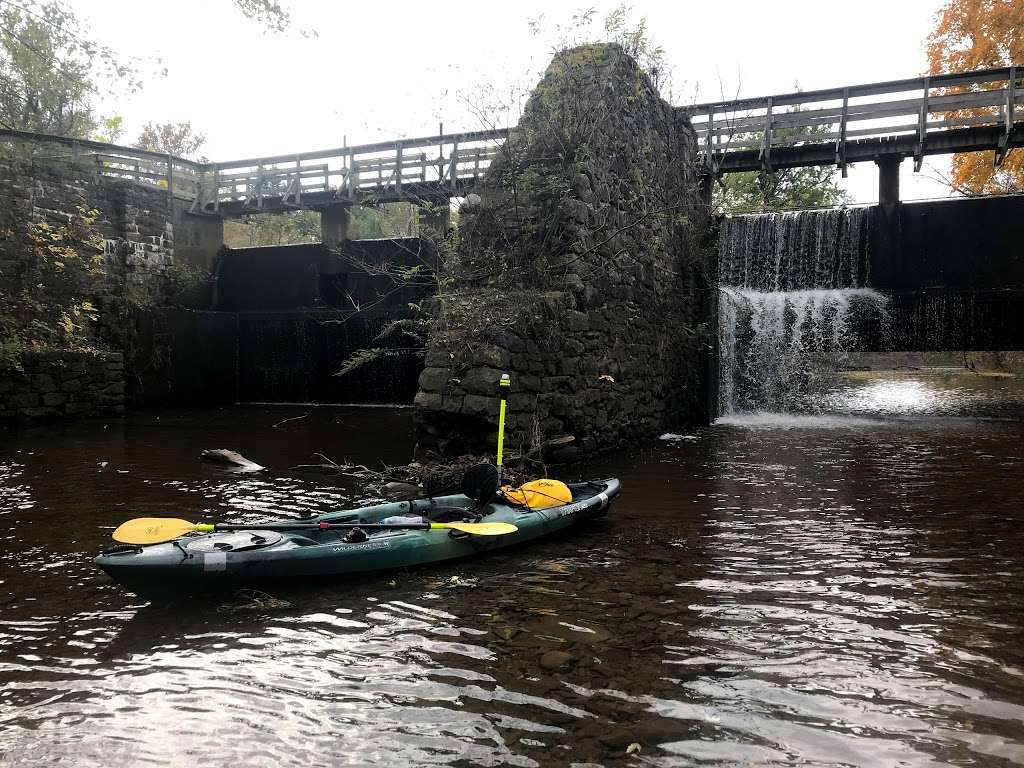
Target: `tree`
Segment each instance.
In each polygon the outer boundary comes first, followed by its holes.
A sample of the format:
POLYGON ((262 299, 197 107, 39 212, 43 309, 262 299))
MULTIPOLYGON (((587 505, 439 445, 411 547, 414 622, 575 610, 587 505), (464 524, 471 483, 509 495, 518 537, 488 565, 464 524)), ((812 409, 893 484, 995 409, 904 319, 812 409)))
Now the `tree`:
MULTIPOLYGON (((278 0, 233 0, 234 5, 247 18, 263 26, 266 31, 277 34, 284 33, 292 29, 293 25, 291 14, 278 0)), ((318 36, 315 30, 299 29, 299 34, 303 37, 309 38, 318 36)))
POLYGON ((567 20, 549 23, 543 14, 527 21, 529 30, 534 37, 546 37, 556 51, 592 43, 615 43, 643 69, 659 92, 664 93, 671 89, 671 70, 667 63, 665 49, 650 38, 646 16, 635 21, 632 19, 633 9, 629 3, 621 3, 609 11, 601 21, 600 27, 594 27, 597 20, 597 9, 593 7, 576 10, 567 20))
POLYGON ((95 125, 89 101, 95 89, 91 79, 87 57, 73 36, 66 31, 73 21, 73 16, 54 2, 37 7, 37 12, 6 3, 0 11, 0 121, 7 128, 80 137, 88 135, 95 125))
POLYGON ((300 210, 281 213, 261 214, 247 216, 240 219, 229 219, 225 221, 224 236, 225 244, 231 248, 238 248, 319 242, 321 235, 319 214, 313 211, 300 210))
MULTIPOLYGON (((768 212, 790 209, 801 209, 834 206, 849 202, 849 196, 836 182, 836 169, 831 166, 813 166, 804 168, 790 168, 770 172, 756 171, 734 173, 724 176, 722 185, 715 189, 714 209, 720 213, 768 212)), ((807 140, 814 141, 815 135, 831 132, 829 125, 813 128, 789 128, 775 129, 774 134, 777 138, 788 139, 798 136, 806 136, 807 140)), ((756 139, 751 134, 734 137, 738 141, 756 139)))
POLYGON ((163 153, 185 158, 195 158, 195 154, 204 143, 206 139, 205 135, 195 132, 189 120, 175 123, 165 123, 155 124, 150 122, 145 125, 134 145, 136 148, 163 153))
POLYGON ((0 6, 0 127, 83 138, 90 136, 97 124, 92 109, 92 99, 101 92, 110 91, 116 83, 119 90, 134 90, 139 87, 135 69, 116 56, 110 48, 93 43, 73 12, 56 0, 5 0, 0 6))
MULTIPOLYGON (((926 48, 930 74, 938 74, 1024 64, 1024 3, 1019 0, 949 0, 936 15, 935 27, 927 39, 926 48)), ((969 194, 984 194, 1024 190, 1024 151, 1010 152, 1000 167, 993 167, 990 154, 978 152, 953 155, 952 174, 949 182, 954 189, 969 194)), ((952 116, 967 116, 980 114, 983 110, 965 110, 952 116)), ((1003 83, 993 83, 988 87, 999 88, 1003 83)))
MULTIPOLYGON (((307 210, 279 213, 258 214, 225 221, 225 244, 232 248, 237 248, 321 242, 320 214, 307 210)), ((350 210, 349 238, 358 240, 409 236, 415 233, 416 207, 406 203, 392 203, 378 206, 354 206, 350 210)))
POLYGON ((96 134, 93 138, 98 141, 110 143, 117 143, 124 132, 123 117, 116 115, 101 120, 96 134))

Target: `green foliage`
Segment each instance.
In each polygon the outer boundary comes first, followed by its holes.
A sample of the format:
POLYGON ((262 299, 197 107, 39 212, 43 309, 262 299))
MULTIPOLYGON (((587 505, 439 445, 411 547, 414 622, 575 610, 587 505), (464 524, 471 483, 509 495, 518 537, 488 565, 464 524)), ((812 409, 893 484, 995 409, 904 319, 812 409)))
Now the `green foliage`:
POLYGON ((300 210, 276 214, 261 214, 226 220, 224 224, 224 243, 231 248, 239 248, 321 242, 320 214, 313 211, 300 210))
POLYGON ((93 342, 100 313, 89 297, 103 277, 104 241, 91 230, 99 212, 80 205, 69 222, 32 221, 20 234, 10 230, 0 232, 0 249, 29 248, 19 273, 5 276, 5 291, 0 294, 0 343, 4 348, 2 355, 8 364, 25 346, 89 349, 93 342))
POLYGON ((99 129, 94 137, 94 140, 117 144, 124 132, 123 117, 115 115, 100 120, 99 129))
POLYGON ((339 377, 347 375, 358 369, 379 359, 384 355, 384 348, 375 347, 373 348, 365 348, 357 350, 350 355, 342 364, 340 370, 333 375, 339 377))
POLYGON ((203 307, 208 302, 207 291, 213 280, 208 270, 182 263, 170 265, 165 272, 166 290, 165 297, 168 303, 197 308, 203 307))
POLYGON ((196 154, 206 140, 206 136, 195 131, 190 121, 173 122, 155 124, 151 122, 146 123, 133 146, 140 149, 174 155, 178 157, 194 159, 205 162, 205 158, 196 158, 196 154))
POLYGON ((375 239, 411 236, 416 234, 416 220, 417 212, 415 206, 405 203, 393 203, 373 206, 369 205, 358 205, 349 210, 351 215, 349 233, 350 239, 375 239))
MULTIPOLYGON (((757 171, 734 173, 724 176, 722 185, 715 186, 713 206, 717 213, 767 212, 791 209, 803 209, 841 205, 849 202, 849 195, 837 185, 837 168, 831 166, 812 166, 814 167, 784 169, 768 173, 757 171)), ((804 137, 814 141, 815 134, 829 133, 832 127, 826 125, 817 127, 787 128, 775 129, 776 139, 795 139, 804 137)), ((751 141, 760 137, 752 134, 742 134, 734 137, 733 141, 751 141)))
POLYGON ((11 372, 19 372, 23 371, 21 358, 24 347, 15 319, 9 315, 0 315, 0 375, 11 372))
POLYGON ((665 49, 653 41, 650 35, 646 16, 634 21, 632 5, 622 2, 598 21, 596 7, 578 9, 565 20, 551 23, 542 15, 528 21, 528 27, 533 36, 547 38, 556 50, 579 49, 581 55, 585 55, 587 45, 613 43, 618 45, 644 70, 658 90, 663 92, 670 87, 671 75, 670 68, 667 64, 665 49))
POLYGON ((139 85, 134 68, 124 63, 111 49, 93 43, 73 12, 57 0, 21 0, 0 4, 0 127, 83 138, 91 136, 97 124, 92 108, 92 99, 102 92, 109 92, 116 86, 120 92, 136 89, 139 85))
MULTIPOLYGON (((225 244, 229 247, 236 248, 321 242, 320 214, 314 211, 301 210, 272 214, 259 214, 225 221, 225 244)), ((416 234, 416 207, 406 203, 354 206, 350 210, 349 238, 353 240, 404 237, 416 234)))

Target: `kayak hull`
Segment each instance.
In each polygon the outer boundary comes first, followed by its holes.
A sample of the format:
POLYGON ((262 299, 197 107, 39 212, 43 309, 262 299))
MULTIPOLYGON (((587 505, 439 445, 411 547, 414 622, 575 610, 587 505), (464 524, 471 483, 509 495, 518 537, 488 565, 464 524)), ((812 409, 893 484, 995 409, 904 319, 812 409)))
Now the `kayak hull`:
MULTIPOLYGON (((142 547, 118 546, 96 558, 97 565, 128 590, 144 597, 160 597, 258 585, 281 580, 360 574, 462 559, 530 542, 606 514, 609 504, 621 489, 618 479, 570 484, 574 501, 560 506, 531 510, 495 501, 479 510, 480 522, 508 522, 517 526, 518 532, 499 536, 475 536, 447 530, 398 530, 369 533, 363 541, 351 540, 348 529, 276 532, 267 530, 190 535, 166 543, 142 547)), ((375 523, 396 515, 421 515, 431 519, 442 515, 452 519, 471 515, 474 502, 465 496, 457 495, 386 504, 322 515, 302 522, 375 523)))

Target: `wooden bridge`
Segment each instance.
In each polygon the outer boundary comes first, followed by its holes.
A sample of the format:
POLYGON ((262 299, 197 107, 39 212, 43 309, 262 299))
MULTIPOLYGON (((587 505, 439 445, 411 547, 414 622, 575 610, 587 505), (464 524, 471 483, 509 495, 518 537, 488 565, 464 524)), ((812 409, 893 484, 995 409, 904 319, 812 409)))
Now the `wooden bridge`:
POLYGON ((995 164, 999 166, 1012 146, 1024 146, 1024 66, 917 78, 771 96, 708 103, 685 107, 697 132, 703 165, 713 176, 733 172, 835 164, 845 176, 848 163, 879 160, 883 156, 913 159, 917 171, 926 155, 992 150, 995 164))
MULTIPOLYGON (((834 164, 845 174, 849 162, 879 161, 891 179, 901 159, 911 156, 918 170, 925 155, 990 150, 998 166, 1012 147, 1024 146, 1024 66, 1020 66, 679 107, 689 116, 697 133, 701 161, 709 177, 732 172, 834 164)), ((103 175, 164 187, 170 197, 185 201, 193 213, 225 217, 302 208, 323 209, 371 201, 439 202, 468 192, 502 151, 508 130, 492 130, 430 136, 285 155, 206 163, 117 145, 0 129, 0 141, 33 145, 33 156, 89 164, 103 175)))
POLYGON ((0 141, 32 145, 32 158, 91 165, 102 175, 162 187, 173 198, 189 202, 191 212, 228 217, 305 208, 316 209, 371 202, 439 202, 464 193, 474 186, 500 152, 507 134, 507 129, 430 136, 285 155, 220 162, 201 163, 170 155, 99 142, 0 129, 0 141))

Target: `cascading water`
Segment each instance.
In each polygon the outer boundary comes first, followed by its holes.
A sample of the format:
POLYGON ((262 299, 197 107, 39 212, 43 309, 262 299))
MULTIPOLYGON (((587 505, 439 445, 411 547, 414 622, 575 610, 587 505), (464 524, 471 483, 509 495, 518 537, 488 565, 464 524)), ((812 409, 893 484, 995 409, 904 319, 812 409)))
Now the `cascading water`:
POLYGON ((726 219, 721 226, 719 260, 719 410, 723 415, 743 411, 813 411, 815 395, 830 387, 851 350, 884 333, 887 298, 863 286, 868 276, 871 208, 854 208, 788 213, 739 216, 726 219))
POLYGON ((734 216, 723 220, 719 238, 719 283, 724 286, 753 289, 765 292, 853 288, 865 285, 868 279, 873 208, 862 207, 734 216))

